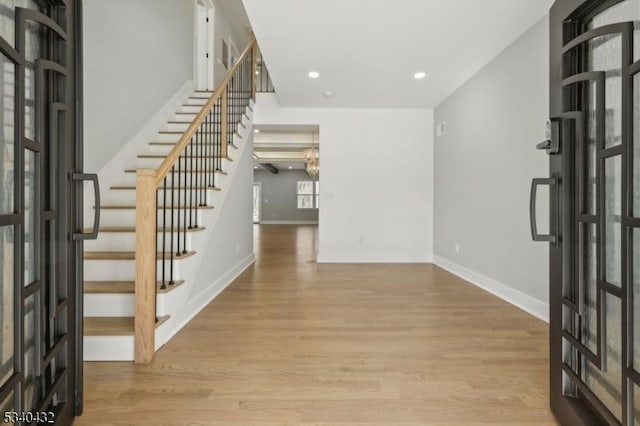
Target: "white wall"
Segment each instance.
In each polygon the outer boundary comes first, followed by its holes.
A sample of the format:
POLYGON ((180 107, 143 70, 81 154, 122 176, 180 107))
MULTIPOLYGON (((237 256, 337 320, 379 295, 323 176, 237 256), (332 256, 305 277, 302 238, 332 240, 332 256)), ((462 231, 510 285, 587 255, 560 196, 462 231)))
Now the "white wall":
POLYGON ((237 143, 246 144, 242 151, 242 155, 238 156, 236 151, 230 151, 230 155, 234 160, 235 171, 232 182, 225 181, 223 191, 227 191, 223 206, 214 206, 220 211, 207 248, 202 254, 204 259, 199 268, 189 299, 189 304, 199 303, 200 295, 208 289, 215 286, 215 282, 249 257, 253 257, 253 217, 252 213, 253 203, 253 141, 251 132, 247 131, 248 138, 237 143))
POLYGON ((244 28, 238 25, 233 25, 229 19, 224 14, 219 0, 214 0, 215 11, 214 34, 214 55, 215 59, 214 66, 214 81, 216 88, 229 71, 223 66, 222 57, 222 39, 227 40, 232 39, 238 51, 238 55, 240 55, 249 42, 249 36, 244 28))
MULTIPOLYGON (((548 244, 531 242, 528 213, 528 201, 531 178, 548 176, 548 157, 534 146, 545 138, 545 122, 548 117, 549 65, 548 18, 544 18, 435 109, 435 124, 446 122, 446 134, 435 139, 435 253, 437 262, 521 306, 542 318, 548 316, 548 244), (454 249, 459 243, 459 253, 454 249)), ((541 197, 542 209, 548 205, 548 198, 541 197)))
POLYGON ((84 91, 85 169, 89 171, 99 171, 145 124, 153 115, 157 113, 186 82, 194 78, 194 30, 195 2, 186 0, 84 0, 84 91))
POLYGON ((252 128, 249 121, 244 121, 248 129, 240 128, 243 139, 236 138, 235 145, 240 148, 230 150, 229 155, 234 161, 230 163, 224 162, 223 169, 229 174, 216 181, 222 191, 216 191, 212 199, 214 209, 203 212, 204 231, 193 236, 193 244, 191 248, 197 253, 190 258, 184 260, 183 270, 177 274, 186 282, 167 295, 164 312, 172 316, 158 332, 158 341, 164 343, 174 335, 229 285, 240 274, 255 261, 253 246, 252 195, 253 177, 253 145, 252 128))
POLYGON ((312 124, 320 126, 321 201, 319 235, 319 262, 431 262, 433 237, 433 110, 377 109, 325 109, 281 108, 275 96, 270 94, 258 94, 254 119, 254 125, 279 124, 312 124))

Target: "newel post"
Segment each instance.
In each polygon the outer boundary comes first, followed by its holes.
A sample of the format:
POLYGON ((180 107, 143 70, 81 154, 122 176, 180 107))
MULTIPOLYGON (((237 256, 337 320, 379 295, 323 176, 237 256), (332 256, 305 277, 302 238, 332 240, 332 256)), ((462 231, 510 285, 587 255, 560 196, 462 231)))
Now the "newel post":
POLYGON ((156 170, 138 169, 137 173, 136 190, 136 225, 135 282, 135 308, 134 327, 135 363, 150 363, 155 355, 156 291, 156 237, 157 229, 156 170))

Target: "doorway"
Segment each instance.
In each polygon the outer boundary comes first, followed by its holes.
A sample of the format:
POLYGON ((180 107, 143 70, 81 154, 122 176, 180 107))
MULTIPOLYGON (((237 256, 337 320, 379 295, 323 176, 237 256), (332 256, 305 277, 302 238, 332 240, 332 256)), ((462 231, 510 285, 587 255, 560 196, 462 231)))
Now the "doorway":
POLYGON ((551 118, 550 139, 539 146, 549 152, 551 177, 533 182, 533 196, 537 185, 551 185, 551 235, 536 235, 534 226, 534 238, 550 242, 550 317, 551 403, 554 413, 563 425, 592 424, 640 425, 640 114, 640 39, 635 29, 640 21, 640 0, 557 0, 551 11, 551 118))
POLYGON ((0 300, 1 307, 0 374, 0 407, 9 423, 29 424, 33 421, 68 425, 82 409, 82 240, 93 236, 82 234, 82 180, 91 179, 97 187, 97 177, 82 174, 81 77, 81 14, 79 1, 0 0, 0 66, 2 83, 0 87, 0 117, 3 126, 0 135, 0 300))
POLYGON ((214 91, 214 21, 215 15, 213 2, 210 0, 198 0, 196 10, 196 38, 195 42, 196 50, 196 89, 202 91, 214 91))
POLYGON ((258 182, 253 184, 253 224, 259 224, 261 220, 262 202, 262 184, 258 182))

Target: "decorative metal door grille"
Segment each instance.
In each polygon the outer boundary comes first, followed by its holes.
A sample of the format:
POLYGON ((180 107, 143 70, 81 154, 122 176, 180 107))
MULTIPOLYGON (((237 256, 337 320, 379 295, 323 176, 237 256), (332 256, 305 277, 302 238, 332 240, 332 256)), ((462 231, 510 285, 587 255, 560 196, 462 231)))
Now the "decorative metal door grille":
MULTIPOLYGON (((572 399, 581 401, 591 411, 594 420, 611 424, 640 425, 640 326, 633 321, 640 318, 640 133, 640 0, 583 1, 579 9, 568 12, 555 32, 557 39, 563 39, 559 47, 552 28, 552 48, 559 57, 561 76, 555 76, 552 64, 552 110, 555 134, 561 145, 559 158, 550 163, 559 183, 556 195, 562 206, 553 210, 560 215, 558 226, 560 238, 552 249, 552 265, 556 257, 562 265, 551 278, 552 316, 552 402, 561 420, 576 422, 578 417, 565 417, 572 399), (554 377, 557 373, 563 378, 558 383, 562 395, 554 394, 554 377), (554 302, 554 294, 559 297, 560 303, 554 302)), ((576 4, 561 0, 554 6, 556 16, 576 4)), ((556 22, 552 10, 552 26, 556 22)))
MULTIPOLYGON (((0 0, 0 149, 0 316, 2 335, 0 343, 0 408, 5 412, 47 411, 54 413, 57 424, 69 424, 76 409, 76 378, 78 374, 76 358, 76 255, 72 237, 75 198, 71 172, 76 165, 77 116, 76 111, 75 6, 71 0, 0 0)), ((21 423, 30 423, 28 416, 21 423)))

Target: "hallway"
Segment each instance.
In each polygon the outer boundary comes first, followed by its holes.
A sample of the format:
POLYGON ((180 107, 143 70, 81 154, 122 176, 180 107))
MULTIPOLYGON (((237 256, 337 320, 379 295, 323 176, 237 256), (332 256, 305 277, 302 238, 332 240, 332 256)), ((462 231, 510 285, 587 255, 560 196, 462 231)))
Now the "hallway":
POLYGON ((460 425, 481 424, 538 425, 555 423, 549 409, 547 324, 431 264, 384 265, 374 264, 358 265, 316 264, 317 227, 268 225, 255 227, 256 262, 157 353, 152 364, 114 363, 85 363, 85 413, 75 421, 76 425, 225 425, 262 426, 289 425, 460 425))

